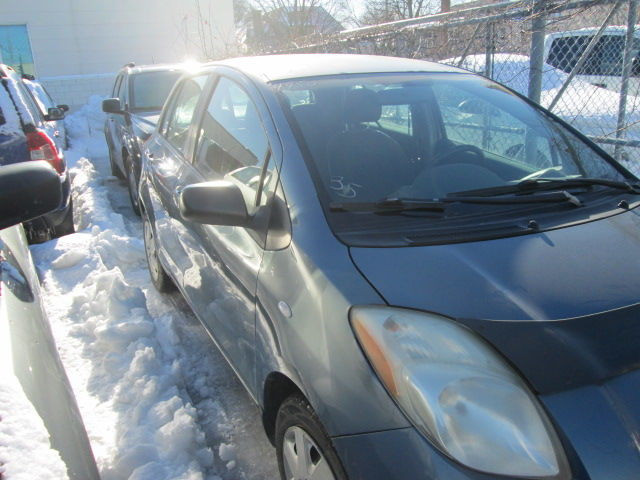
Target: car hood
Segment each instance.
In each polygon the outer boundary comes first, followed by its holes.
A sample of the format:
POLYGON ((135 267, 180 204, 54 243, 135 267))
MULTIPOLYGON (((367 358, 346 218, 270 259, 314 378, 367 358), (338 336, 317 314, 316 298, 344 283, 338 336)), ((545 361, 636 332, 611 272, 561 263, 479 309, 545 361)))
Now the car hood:
POLYGON ((483 336, 516 365, 539 392, 553 392, 604 379, 640 367, 640 221, 640 212, 634 210, 600 220, 560 229, 516 237, 448 245, 396 248, 351 248, 352 259, 361 272, 390 305, 434 312, 454 318, 470 327, 483 336))
POLYGON ((137 136, 146 140, 151 134, 153 132, 158 121, 159 120, 160 112, 156 111, 152 111, 148 112, 138 112, 131 115, 131 120, 137 136))

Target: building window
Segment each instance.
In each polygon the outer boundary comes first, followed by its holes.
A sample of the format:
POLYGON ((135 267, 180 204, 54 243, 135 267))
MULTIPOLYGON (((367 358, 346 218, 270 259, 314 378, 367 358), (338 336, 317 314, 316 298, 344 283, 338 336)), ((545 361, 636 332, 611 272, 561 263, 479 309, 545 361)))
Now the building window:
POLYGON ((35 70, 28 33, 26 25, 0 25, 0 62, 8 65, 14 68, 18 73, 35 75, 35 70))

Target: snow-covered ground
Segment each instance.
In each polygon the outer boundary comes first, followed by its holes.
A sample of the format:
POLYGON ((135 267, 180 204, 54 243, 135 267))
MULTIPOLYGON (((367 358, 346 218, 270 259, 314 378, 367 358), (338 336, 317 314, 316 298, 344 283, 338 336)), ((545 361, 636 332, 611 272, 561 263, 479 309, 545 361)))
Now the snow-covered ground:
POLYGON ((224 479, 278 479, 274 450, 263 432, 258 410, 185 302, 178 293, 167 296, 156 293, 150 281, 145 260, 140 219, 132 213, 125 186, 109 174, 109 165, 103 131, 104 118, 100 110, 100 98, 92 97, 87 105, 66 120, 71 147, 66 156, 71 167, 76 233, 31 248, 35 262, 42 275, 44 302, 61 356, 74 390, 103 480, 224 479))

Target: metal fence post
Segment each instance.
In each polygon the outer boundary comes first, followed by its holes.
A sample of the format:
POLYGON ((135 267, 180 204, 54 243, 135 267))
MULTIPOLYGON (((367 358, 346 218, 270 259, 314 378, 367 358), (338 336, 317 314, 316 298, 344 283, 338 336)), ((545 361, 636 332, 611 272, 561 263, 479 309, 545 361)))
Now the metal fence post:
POLYGON ((540 103, 542 84, 542 72, 544 60, 544 42, 546 22, 545 7, 545 0, 534 0, 531 25, 532 30, 530 56, 530 62, 528 96, 533 102, 540 103))
MULTIPOLYGON (((626 118, 626 112, 629 83, 629 78, 631 74, 633 61, 634 39, 635 26, 637 17, 637 12, 638 0, 629 0, 629 8, 623 62, 622 79, 619 104, 616 134, 616 140, 626 136, 624 131, 626 118)), ((615 148, 614 153, 616 160, 621 160, 623 151, 622 146, 618 144, 615 148)))
POLYGON ((495 48, 494 35, 494 26, 493 22, 486 23, 485 57, 485 71, 484 73, 486 77, 491 79, 493 76, 493 57, 495 48))

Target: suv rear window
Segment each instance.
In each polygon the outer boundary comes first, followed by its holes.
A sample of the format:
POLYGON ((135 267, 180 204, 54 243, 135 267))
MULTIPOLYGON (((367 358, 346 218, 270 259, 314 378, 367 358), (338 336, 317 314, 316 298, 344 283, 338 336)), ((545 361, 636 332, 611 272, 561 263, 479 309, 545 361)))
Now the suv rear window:
MULTIPOLYGON (((599 40, 578 73, 584 75, 601 75, 618 76, 622 74, 622 64, 625 39, 624 35, 603 35, 599 40)), ((593 35, 578 35, 556 38, 550 48, 547 63, 568 73, 573 69, 593 38, 593 35)), ((635 38, 633 47, 637 51, 640 47, 640 39, 635 38)), ((634 74, 636 74, 637 67, 634 66, 634 74)))
POLYGON ((161 110, 173 86, 183 72, 175 71, 157 71, 140 73, 132 76, 130 90, 130 109, 142 111, 145 110, 161 110))

